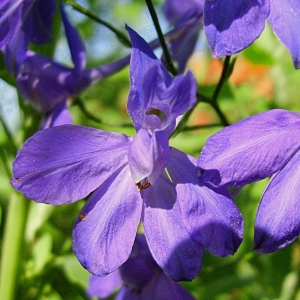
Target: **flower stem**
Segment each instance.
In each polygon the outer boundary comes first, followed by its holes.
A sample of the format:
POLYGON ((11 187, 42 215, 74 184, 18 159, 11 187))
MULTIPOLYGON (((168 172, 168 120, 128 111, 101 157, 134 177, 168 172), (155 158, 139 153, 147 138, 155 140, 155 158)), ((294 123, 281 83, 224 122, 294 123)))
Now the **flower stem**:
POLYGON ((131 43, 130 41, 125 34, 107 22, 95 15, 86 8, 80 5, 72 0, 66 0, 66 4, 70 4, 75 10, 85 15, 95 21, 105 26, 113 32, 115 33, 118 38, 125 46, 130 47, 131 47, 131 43))
POLYGON ((224 61, 223 68, 220 79, 215 90, 212 98, 214 102, 216 102, 220 92, 223 86, 227 80, 228 79, 230 63, 230 56, 226 56, 224 61))
POLYGON ((8 210, 5 227, 2 249, 0 280, 0 299, 10 300, 14 300, 15 289, 17 285, 17 274, 19 273, 20 263, 20 259, 21 249, 25 249, 22 246, 23 241, 28 208, 29 201, 22 196, 22 195, 12 191, 10 200, 8 210))
POLYGON ((168 71, 174 76, 178 74, 178 72, 175 67, 169 50, 166 43, 164 36, 162 32, 158 18, 152 2, 151 0, 145 0, 146 3, 152 19, 156 30, 158 35, 159 40, 165 56, 167 67, 168 71))

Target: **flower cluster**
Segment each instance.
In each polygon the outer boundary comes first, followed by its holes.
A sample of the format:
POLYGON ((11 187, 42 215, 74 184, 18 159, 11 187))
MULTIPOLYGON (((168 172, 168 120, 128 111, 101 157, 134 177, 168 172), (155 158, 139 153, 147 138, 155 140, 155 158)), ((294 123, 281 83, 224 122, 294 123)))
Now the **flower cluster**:
POLYGON ((93 192, 76 220, 73 233, 73 249, 78 259, 91 273, 101 276, 111 273, 128 259, 140 220, 142 221, 150 251, 159 266, 174 280, 192 280, 200 270, 204 247, 215 255, 226 256, 235 252, 242 240, 243 224, 242 217, 226 189, 211 189, 198 179, 195 159, 168 145, 168 138, 175 128, 179 117, 195 103, 196 88, 194 78, 190 72, 172 78, 164 68, 145 41, 131 29, 128 28, 132 44, 131 65, 131 85, 128 102, 128 110, 137 133, 133 138, 120 134, 106 132, 91 128, 72 125, 59 126, 38 132, 27 141, 19 152, 13 164, 14 176, 11 181, 13 187, 35 201, 57 205, 74 202, 93 192))

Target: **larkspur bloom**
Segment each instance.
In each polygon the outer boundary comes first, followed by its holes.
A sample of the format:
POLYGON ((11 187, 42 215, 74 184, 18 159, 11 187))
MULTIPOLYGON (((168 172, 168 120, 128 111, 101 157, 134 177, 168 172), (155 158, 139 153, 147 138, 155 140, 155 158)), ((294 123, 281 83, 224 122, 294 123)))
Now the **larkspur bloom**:
POLYGON ((300 68, 300 41, 298 33, 296 29, 300 27, 300 2, 297 0, 249 0, 214 0, 205 2, 204 11, 204 25, 205 31, 209 44, 211 52, 214 57, 218 57, 235 54, 252 44, 261 34, 264 28, 267 19, 274 33, 290 52, 292 56, 295 68, 300 68))
POLYGON ((51 33, 52 19, 55 12, 56 2, 55 0, 49 0, 45 1, 41 0, 18 0, 14 1, 8 0, 0 0, 0 26, 1 30, 0 35, 0 51, 9 44, 13 38, 18 36, 23 35, 27 45, 31 42, 38 44, 42 44, 50 41, 52 37, 51 33))
POLYGON ((16 85, 23 98, 33 104, 36 109, 46 115, 41 128, 73 123, 67 105, 67 101, 78 94, 92 84, 118 71, 129 63, 129 56, 109 64, 90 69, 86 69, 86 51, 82 40, 76 29, 72 25, 69 21, 61 3, 60 7, 61 15, 74 67, 71 68, 58 63, 47 57, 29 50, 25 47, 24 36, 19 36, 17 40, 10 43, 5 51, 7 65, 16 78, 16 85))
POLYGON ((255 224, 254 249, 258 252, 266 253, 275 251, 286 246, 295 240, 300 233, 300 207, 299 202, 300 176, 299 172, 300 168, 300 114, 280 109, 265 112, 240 121, 220 131, 209 138, 199 158, 198 165, 202 180, 214 186, 234 186, 239 187, 272 176, 262 196, 256 217, 255 224))
POLYGON ((130 90, 127 107, 137 133, 133 138, 123 134, 107 132, 92 128, 72 125, 64 125, 41 130, 26 141, 13 163, 14 176, 11 181, 13 187, 29 198, 39 202, 57 205, 74 202, 87 196, 93 192, 77 218, 73 232, 73 250, 79 261, 93 274, 101 276, 106 275, 114 271, 129 258, 134 241, 138 225, 142 221, 149 248, 157 264, 174 280, 192 280, 200 270, 204 247, 215 255, 226 256, 235 252, 242 240, 243 224, 241 215, 226 189, 210 189, 197 178, 196 160, 188 155, 168 146, 168 138, 175 128, 180 116, 195 104, 196 84, 191 72, 172 78, 155 56, 148 44, 138 35, 132 29, 128 28, 133 46, 130 65, 130 90))
POLYGON ((200 30, 203 26, 203 14, 204 0, 187 0, 183 2, 176 0, 166 0, 163 5, 163 10, 165 14, 167 19, 174 28, 177 33, 177 38, 176 36, 169 39, 173 59, 178 65, 178 70, 180 73, 184 72, 186 65, 187 61, 194 51, 199 34, 200 30))
POLYGON ((149 299, 162 300, 166 299, 179 300, 192 300, 195 298, 178 283, 171 280, 156 263, 152 257, 144 235, 138 234, 136 237, 131 254, 127 261, 118 269, 105 277, 91 276, 89 280, 89 287, 87 292, 89 296, 104 299, 110 296, 116 289, 120 288, 116 296, 115 300, 145 300, 149 299))

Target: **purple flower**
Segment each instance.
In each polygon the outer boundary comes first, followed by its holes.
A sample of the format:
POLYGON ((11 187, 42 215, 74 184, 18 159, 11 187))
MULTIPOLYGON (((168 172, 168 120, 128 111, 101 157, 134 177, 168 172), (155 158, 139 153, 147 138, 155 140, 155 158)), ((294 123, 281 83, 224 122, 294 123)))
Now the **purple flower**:
POLYGON ((69 21, 61 3, 61 14, 66 36, 70 51, 73 64, 73 69, 57 63, 49 58, 29 50, 24 45, 24 36, 18 36, 18 40, 12 41, 5 51, 7 65, 16 78, 17 87, 22 96, 33 105, 41 112, 47 114, 43 122, 42 128, 72 123, 72 119, 67 107, 67 101, 78 94, 93 83, 119 70, 129 62, 129 57, 120 60, 106 65, 90 69, 85 69, 86 65, 86 53, 82 39, 76 30, 69 21))
POLYGON ((51 39, 51 31, 52 19, 55 12, 56 0, 50 0, 45 1, 41 0, 17 0, 13 1, 9 0, 0 0, 0 25, 1 29, 0 36, 0 48, 1 50, 10 43, 14 36, 18 36, 23 31, 27 45, 31 42, 38 44, 49 42, 51 39))
POLYGON ((127 261, 118 269, 105 277, 91 276, 89 282, 89 287, 87 292, 90 297, 96 297, 99 299, 104 299, 110 296, 117 288, 121 288, 115 299, 130 300, 134 299, 139 300, 153 299, 160 300, 166 299, 166 295, 168 295, 168 299, 179 300, 193 300, 194 298, 179 284, 173 281, 167 276, 163 272, 153 259, 150 252, 144 235, 138 234, 136 237, 131 254, 127 261))
POLYGON ((128 102, 128 110, 137 133, 135 137, 129 137, 123 134, 106 132, 93 128, 71 125, 64 125, 40 131, 26 141, 13 163, 14 176, 11 181, 13 187, 34 201, 57 205, 74 202, 87 196, 93 192, 76 220, 73 233, 73 249, 78 259, 91 273, 101 276, 106 275, 114 271, 128 259, 134 242, 138 225, 142 221, 148 245, 157 264, 174 280, 192 280, 200 270, 204 247, 215 255, 224 256, 234 253, 241 242, 243 221, 240 213, 225 188, 209 188, 198 179, 195 159, 176 149, 169 147, 168 138, 175 128, 181 115, 195 104, 196 84, 191 72, 172 78, 155 56, 148 44, 129 27, 129 32, 133 46, 130 65, 130 90, 128 102))
POLYGON ((187 62, 189 58, 192 54, 194 50, 199 34, 200 29, 203 27, 203 14, 204 0, 187 0, 183 2, 176 0, 166 0, 163 6, 163 9, 167 19, 173 25, 178 37, 171 37, 170 41, 171 49, 173 56, 174 61, 178 64, 178 71, 183 74, 187 62))
POLYGON ((199 158, 198 164, 202 180, 215 186, 243 186, 270 176, 272 177, 262 196, 256 217, 255 226, 254 248, 258 252, 268 253, 283 248, 295 240, 300 233, 300 211, 299 198, 300 178, 299 174, 300 166, 300 113, 277 109, 272 110, 250 117, 224 129, 209 138, 199 158))
POLYGON ((291 54, 293 59, 295 68, 300 68, 300 41, 298 35, 298 28, 300 28, 300 2, 296 0, 214 0, 205 2, 204 11, 204 23, 205 31, 209 44, 211 52, 214 57, 219 57, 234 54, 244 49, 250 45, 259 37, 263 30, 265 25, 267 19, 274 32, 281 42, 287 47, 291 54))

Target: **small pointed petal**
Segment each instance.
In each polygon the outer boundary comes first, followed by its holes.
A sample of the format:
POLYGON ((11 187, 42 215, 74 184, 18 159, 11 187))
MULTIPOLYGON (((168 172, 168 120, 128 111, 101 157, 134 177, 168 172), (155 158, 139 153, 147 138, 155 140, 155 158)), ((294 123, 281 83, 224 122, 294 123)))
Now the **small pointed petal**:
POLYGON ((140 129, 136 136, 134 138, 128 149, 128 161, 134 182, 137 183, 148 177, 148 181, 152 184, 161 173, 164 169, 169 159, 169 154, 168 137, 162 132, 154 132, 152 136, 144 129, 140 129))
POLYGON ((177 197, 183 217, 183 221, 187 230, 194 239, 205 247, 209 251, 213 254, 219 256, 226 256, 234 253, 242 242, 243 232, 243 219, 241 214, 235 204, 232 200, 227 190, 222 188, 216 189, 211 189, 200 182, 197 176, 196 163, 196 159, 173 148, 171 150, 171 159, 167 167, 169 173, 172 180, 176 187, 177 197))
POLYGON ((265 25, 265 21, 269 14, 269 0, 214 0, 212 1, 206 1, 204 8, 204 26, 206 35, 210 46, 211 54, 215 57, 230 55, 237 53, 249 46, 259 37, 263 30, 265 25))
POLYGON ((74 71, 78 73, 84 69, 86 65, 86 53, 83 41, 80 36, 76 29, 73 26, 68 19, 63 6, 61 3, 61 13, 66 35, 68 41, 69 47, 74 65, 74 71))
POLYGON ((87 127, 71 125, 63 125, 42 130, 38 132, 26 141, 23 147, 18 153, 13 163, 13 172, 14 176, 11 181, 12 186, 29 198, 39 202, 47 203, 57 205, 74 202, 85 197, 103 183, 109 176, 127 162, 127 148, 130 141, 128 137, 124 135, 116 133, 110 133, 87 127))
POLYGON ((43 121, 41 127, 41 129, 46 129, 50 127, 58 126, 62 125, 71 124, 73 123, 71 114, 66 106, 66 102, 64 101, 63 101, 56 106, 54 110, 47 115, 43 121))
POLYGON ((176 196, 174 185, 170 182, 166 176, 161 176, 156 181, 152 187, 152 184, 149 188, 142 190, 142 197, 145 203, 142 218, 146 238, 153 257, 166 274, 175 281, 184 280, 191 280, 195 278, 199 272, 202 264, 203 246, 195 243, 185 229, 182 221, 182 216, 176 196))
POLYGON ((37 44, 41 44, 46 43, 51 41, 52 37, 52 22, 53 18, 56 8, 56 0, 46 0, 48 1, 40 0, 23 0, 22 23, 22 29, 27 35, 28 42, 32 42, 37 44))
POLYGON ((101 299, 109 297, 114 291, 114 290, 122 285, 122 280, 118 270, 117 270, 113 272, 104 277, 100 277, 94 275, 89 278, 89 286, 87 292, 88 296, 91 297, 96 297, 101 299))
POLYGON ((282 170, 281 170, 272 177, 262 197, 258 210, 255 223, 254 248, 256 252, 263 253, 268 253, 276 251, 292 243, 300 234, 300 207, 299 203, 300 185, 300 151, 298 151, 287 163, 282 170))
POLYGON ((298 31, 294 28, 300 28, 300 4, 299 0, 284 0, 286 1, 278 0, 272 0, 271 6, 270 13, 268 20, 274 32, 282 43, 287 47, 290 52, 292 56, 295 68, 298 69, 300 68, 300 41, 298 31))
POLYGON ((258 181, 272 175, 283 167, 289 158, 299 148, 300 130, 300 114, 298 113, 277 109, 265 112, 240 121, 220 131, 208 139, 198 160, 198 166, 199 170, 202 174, 200 178, 204 181, 212 184, 215 186, 223 185, 242 186, 252 182, 258 181))
POLYGON ((104 276, 114 271, 124 263, 130 255, 135 238, 138 225, 140 221, 142 206, 142 200, 133 182, 128 165, 122 169, 117 171, 94 192, 83 208, 75 224, 73 231, 73 250, 80 263, 90 272, 95 275, 104 276))

